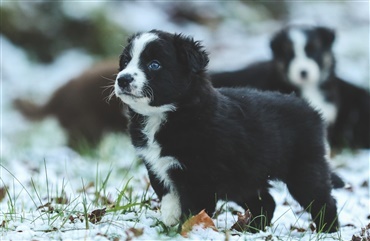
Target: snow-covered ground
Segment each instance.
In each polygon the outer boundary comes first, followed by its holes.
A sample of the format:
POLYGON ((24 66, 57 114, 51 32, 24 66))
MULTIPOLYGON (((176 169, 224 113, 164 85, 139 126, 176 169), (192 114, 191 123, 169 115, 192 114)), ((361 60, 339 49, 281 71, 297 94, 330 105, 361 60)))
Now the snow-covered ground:
MULTIPOLYGON (((370 223, 369 167, 370 151, 344 152, 333 158, 332 163, 338 173, 351 186, 345 189, 334 190, 333 194, 337 201, 341 228, 338 233, 328 235, 312 233, 309 227, 311 222, 308 216, 290 196, 283 183, 275 183, 271 191, 278 205, 274 217, 272 227, 265 232, 253 234, 228 231, 238 218, 232 211, 241 209, 231 203, 220 205, 221 213, 214 221, 218 230, 197 228, 193 230, 186 239, 176 233, 176 228, 166 228, 161 225, 158 204, 153 190, 149 188, 145 168, 136 158, 126 135, 108 135, 97 150, 89 156, 81 156, 65 146, 65 135, 55 119, 50 118, 38 123, 30 123, 12 108, 11 101, 17 97, 26 97, 43 103, 55 89, 93 64, 92 58, 76 50, 66 52, 50 65, 42 65, 29 62, 24 52, 11 44, 6 38, 0 36, 1 46, 1 114, 0 221, 0 240, 46 240, 50 239, 69 240, 83 239, 88 240, 286 240, 351 240, 353 234, 359 235, 364 227, 370 223), (106 212, 99 222, 93 223, 92 211, 106 207, 106 212)), ((101 3, 88 7, 82 3, 64 6, 77 14, 81 11, 96 7, 105 7, 112 19, 130 31, 135 32, 154 28, 185 33, 203 41, 211 55, 210 70, 214 71, 239 68, 248 63, 270 57, 268 42, 271 34, 286 23, 273 20, 255 20, 257 14, 253 10, 235 2, 216 4, 211 2, 193 3, 202 8, 232 17, 212 28, 191 24, 179 26, 169 22, 164 12, 165 3, 133 2, 122 2, 120 6, 101 3)), ((299 2, 290 4, 289 20, 310 22, 329 26, 337 30, 337 40, 334 48, 337 58, 337 73, 351 82, 369 89, 369 2, 349 1, 319 3, 299 2)))

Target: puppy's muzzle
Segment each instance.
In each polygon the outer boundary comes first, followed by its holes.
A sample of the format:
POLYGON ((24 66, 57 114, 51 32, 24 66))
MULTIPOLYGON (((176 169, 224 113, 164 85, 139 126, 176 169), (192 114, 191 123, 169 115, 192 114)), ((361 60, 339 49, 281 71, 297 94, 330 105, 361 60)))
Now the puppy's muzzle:
POLYGON ((131 82, 133 82, 134 78, 133 79, 132 75, 128 74, 124 74, 124 75, 118 77, 117 80, 118 86, 123 90, 128 90, 131 82))

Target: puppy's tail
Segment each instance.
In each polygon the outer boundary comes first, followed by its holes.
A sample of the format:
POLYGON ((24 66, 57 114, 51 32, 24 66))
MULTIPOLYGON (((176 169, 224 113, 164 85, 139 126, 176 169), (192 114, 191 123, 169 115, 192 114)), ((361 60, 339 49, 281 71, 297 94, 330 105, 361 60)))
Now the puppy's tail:
POLYGON ((331 172, 331 178, 332 184, 334 189, 343 188, 345 186, 345 182, 343 181, 341 177, 338 176, 335 172, 331 172))
POLYGON ((21 99, 15 99, 13 103, 13 106, 22 113, 22 115, 26 117, 28 119, 34 121, 40 120, 44 118, 49 114, 45 107, 44 106, 40 106, 30 101, 21 99))

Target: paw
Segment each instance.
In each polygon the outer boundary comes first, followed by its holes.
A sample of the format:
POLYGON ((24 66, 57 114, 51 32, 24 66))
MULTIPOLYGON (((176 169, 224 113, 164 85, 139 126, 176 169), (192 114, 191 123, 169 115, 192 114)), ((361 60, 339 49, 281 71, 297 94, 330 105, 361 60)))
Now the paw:
POLYGON ((162 221, 166 226, 172 226, 176 224, 180 221, 181 213, 181 208, 179 199, 178 195, 177 195, 173 193, 169 193, 162 197, 161 207, 162 221))

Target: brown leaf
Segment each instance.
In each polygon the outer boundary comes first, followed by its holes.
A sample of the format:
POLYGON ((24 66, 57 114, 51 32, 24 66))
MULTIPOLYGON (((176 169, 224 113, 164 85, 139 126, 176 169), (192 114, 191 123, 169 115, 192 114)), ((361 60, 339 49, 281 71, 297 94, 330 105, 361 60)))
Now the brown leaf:
POLYGON ((253 217, 250 211, 248 210, 246 210, 244 214, 241 214, 240 212, 236 215, 238 215, 238 219, 236 223, 230 228, 232 229, 241 232, 242 232, 249 228, 250 222, 251 222, 253 217))
POLYGON ((3 220, 0 225, 0 227, 5 228, 7 221, 3 220))
POLYGON ((57 204, 68 204, 69 202, 68 198, 65 196, 61 197, 52 198, 52 202, 53 201, 57 204))
POLYGON ((310 223, 309 227, 312 232, 314 232, 316 230, 316 226, 312 223, 310 223))
POLYGON ((362 238, 358 236, 354 235, 353 234, 351 241, 362 241, 362 238))
POLYGON ((202 210, 201 212, 187 220, 182 226, 182 229, 181 234, 183 237, 187 237, 188 233, 192 230, 194 226, 198 225, 202 225, 204 229, 205 228, 211 228, 216 231, 218 231, 217 230, 213 221, 205 211, 206 210, 202 210))
POLYGON ((45 204, 38 207, 37 206, 37 210, 42 209, 44 209, 41 211, 45 212, 48 212, 53 213, 54 211, 54 207, 50 205, 52 204, 49 202, 45 204))
POLYGON ((89 182, 87 185, 82 188, 77 190, 78 193, 81 193, 86 192, 93 187, 94 187, 94 182, 89 182))
POLYGON ((143 235, 144 231, 144 230, 143 228, 139 229, 135 228, 131 228, 127 230, 129 231, 128 232, 132 233, 134 236, 135 237, 139 237, 143 235))
POLYGON ((269 241, 273 240, 273 237, 270 233, 270 235, 266 236, 265 241, 269 241))
POLYGON ((90 215, 89 216, 89 221, 94 224, 100 221, 101 221, 102 217, 104 216, 106 212, 106 208, 102 208, 104 209, 99 209, 92 211, 90 215))
POLYGON ((295 230, 299 232, 306 232, 307 230, 306 229, 294 226, 291 226, 290 229, 291 231, 295 230))
POLYGON ((7 191, 8 187, 6 186, 2 187, 0 189, 0 202, 5 198, 7 191))

